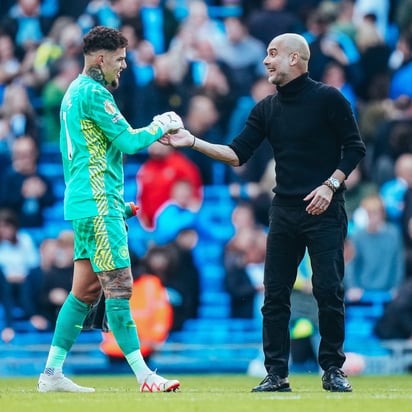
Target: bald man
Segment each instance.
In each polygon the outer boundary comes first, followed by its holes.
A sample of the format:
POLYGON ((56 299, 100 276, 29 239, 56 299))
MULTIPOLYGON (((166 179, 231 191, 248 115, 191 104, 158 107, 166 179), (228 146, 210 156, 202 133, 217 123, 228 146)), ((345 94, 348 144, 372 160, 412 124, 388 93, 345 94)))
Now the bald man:
POLYGON ((345 360, 343 349, 345 325, 344 320, 344 290, 343 286, 344 268, 343 250, 347 229, 347 219, 344 203, 345 179, 365 155, 365 149, 350 105, 337 89, 311 79, 308 72, 310 53, 308 44, 302 36, 292 33, 276 36, 268 45, 266 58, 262 61, 267 70, 269 82, 276 86, 278 92, 259 101, 251 112, 241 133, 228 145, 212 144, 200 139, 183 129, 176 134, 166 135, 160 140, 175 147, 190 147, 216 160, 235 166, 243 165, 266 138, 272 147, 276 166, 275 170, 277 183, 273 190, 275 195, 269 213, 269 226, 264 278, 265 298, 262 309, 263 319, 263 346, 267 375, 261 383, 252 389, 253 392, 292 391, 288 379, 288 364, 290 352, 289 322, 290 318, 290 296, 297 274, 297 268, 307 249, 311 259, 313 274, 313 292, 319 308, 319 331, 321 338, 319 348, 319 363, 324 372, 322 379, 322 389, 335 392, 351 392, 352 388, 341 368, 345 360))

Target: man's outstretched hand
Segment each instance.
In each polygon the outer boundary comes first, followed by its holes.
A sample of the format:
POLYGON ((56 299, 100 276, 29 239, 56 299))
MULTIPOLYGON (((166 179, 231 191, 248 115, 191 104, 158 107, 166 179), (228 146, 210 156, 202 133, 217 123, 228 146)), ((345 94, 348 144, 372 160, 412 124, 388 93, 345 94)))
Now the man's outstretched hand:
POLYGON ((196 138, 186 129, 180 128, 175 132, 166 134, 159 139, 158 141, 163 144, 172 146, 176 148, 192 146, 196 138))

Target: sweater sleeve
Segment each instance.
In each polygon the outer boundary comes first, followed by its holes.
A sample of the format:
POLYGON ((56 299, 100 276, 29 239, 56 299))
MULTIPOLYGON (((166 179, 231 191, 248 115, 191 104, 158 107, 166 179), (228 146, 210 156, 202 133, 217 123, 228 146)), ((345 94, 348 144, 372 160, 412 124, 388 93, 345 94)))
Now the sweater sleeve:
POLYGON ((358 126, 349 103, 337 89, 331 87, 329 90, 329 95, 327 99, 331 101, 328 105, 328 115, 331 125, 335 130, 340 142, 342 149, 342 156, 337 168, 343 172, 347 177, 365 155, 366 151, 365 145, 361 138, 358 126))

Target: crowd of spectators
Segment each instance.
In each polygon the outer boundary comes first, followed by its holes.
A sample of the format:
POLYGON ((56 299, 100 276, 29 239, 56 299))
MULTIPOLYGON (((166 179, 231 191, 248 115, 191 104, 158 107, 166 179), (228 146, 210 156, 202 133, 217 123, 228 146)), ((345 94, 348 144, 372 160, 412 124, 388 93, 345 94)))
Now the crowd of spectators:
MULTIPOLYGON (((366 159, 347 180, 348 215, 350 220, 347 257, 352 293, 356 276, 362 276, 358 264, 366 250, 370 259, 377 231, 384 241, 385 221, 390 221, 390 239, 396 239, 406 256, 402 265, 394 264, 386 269, 393 282, 384 282, 395 294, 404 279, 412 277, 411 204, 412 179, 407 174, 412 164, 412 0, 259 0, 71 0, 4 0, 0 5, 0 207, 5 211, 1 222, 0 257, 2 307, 8 306, 6 279, 11 249, 18 251, 21 242, 28 243, 23 236, 24 229, 41 228, 44 224, 44 211, 57 201, 55 181, 39 171, 38 164, 44 147, 54 147, 58 153, 60 100, 69 84, 78 74, 82 66, 81 36, 98 23, 119 29, 128 37, 127 70, 123 72, 119 88, 113 92, 120 108, 134 128, 149 124, 154 114, 172 110, 181 115, 186 126, 196 135, 214 143, 227 144, 242 127, 251 107, 262 98, 276 90, 267 82, 263 63, 267 44, 276 35, 290 31, 302 34, 308 41, 311 51, 309 69, 311 77, 337 87, 352 105, 367 149, 366 159), (379 214, 380 223, 371 230, 372 214, 379 214), (366 204, 361 201, 370 194, 377 199, 366 204), (383 209, 377 206, 381 200, 383 209)), ((141 259, 153 247, 166 247, 171 243, 187 255, 196 246, 197 214, 202 203, 202 188, 206 186, 226 186, 235 204, 248 203, 252 209, 259 229, 267 227, 267 209, 271 199, 271 187, 275 184, 274 165, 269 148, 263 145, 248 164, 236 169, 210 160, 197 152, 186 149, 161 155, 146 153, 142 167, 136 174, 137 200, 141 205, 142 249, 137 251, 141 259), (188 239, 190 246, 176 246, 180 239, 188 239), (156 203, 149 196, 157 196, 156 203)), ((254 237, 250 227, 228 244, 228 253, 254 237)), ((4 341, 13 339, 12 312, 6 310, 4 341)), ((238 249, 225 266, 231 274, 248 262, 239 263, 238 249)), ((30 307, 25 313, 39 329, 46 326, 36 311, 30 307)), ((19 270, 20 281, 12 280, 15 298, 25 289, 16 286, 31 271, 19 270)), ((229 282, 229 292, 239 299, 238 282, 229 282)), ((259 292, 261 288, 254 278, 247 285, 248 290, 259 292)), ((41 292, 43 305, 56 309, 55 302, 47 302, 47 292, 41 292)), ((374 274, 369 271, 367 284, 374 290, 374 274)), ((233 301, 232 310, 243 306, 244 301, 233 301)), ((57 268, 42 270, 48 279, 57 268)), ((51 313, 47 319, 47 326, 55 321, 51 313)), ((261 263, 258 258, 252 257, 250 264, 261 263)), ((249 269, 241 267, 244 280, 249 269)), ((250 313, 254 312, 248 295, 250 313)), ((170 280, 172 289, 180 289, 170 280)), ((197 312, 192 307, 189 318, 197 312)), ((64 264, 58 271, 67 270, 64 264)))

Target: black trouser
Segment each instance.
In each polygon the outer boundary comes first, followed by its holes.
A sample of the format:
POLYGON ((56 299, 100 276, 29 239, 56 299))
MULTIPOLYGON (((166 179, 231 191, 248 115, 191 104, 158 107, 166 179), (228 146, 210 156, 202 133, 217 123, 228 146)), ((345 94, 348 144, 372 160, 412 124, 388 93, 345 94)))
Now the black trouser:
POLYGON ((345 330, 344 315, 344 290, 343 286, 344 264, 343 252, 345 239, 347 232, 347 218, 343 201, 333 201, 322 215, 309 215, 305 210, 306 204, 282 199, 276 196, 271 207, 264 280, 265 288, 265 298, 262 310, 263 318, 263 348, 265 356, 265 365, 267 372, 284 377, 288 376, 288 363, 290 351, 289 321, 290 317, 290 296, 297 274, 297 268, 307 248, 311 259, 313 291, 319 310, 319 331, 321 337, 318 358, 321 368, 325 370, 332 366, 341 367, 345 359, 343 348, 345 330))

